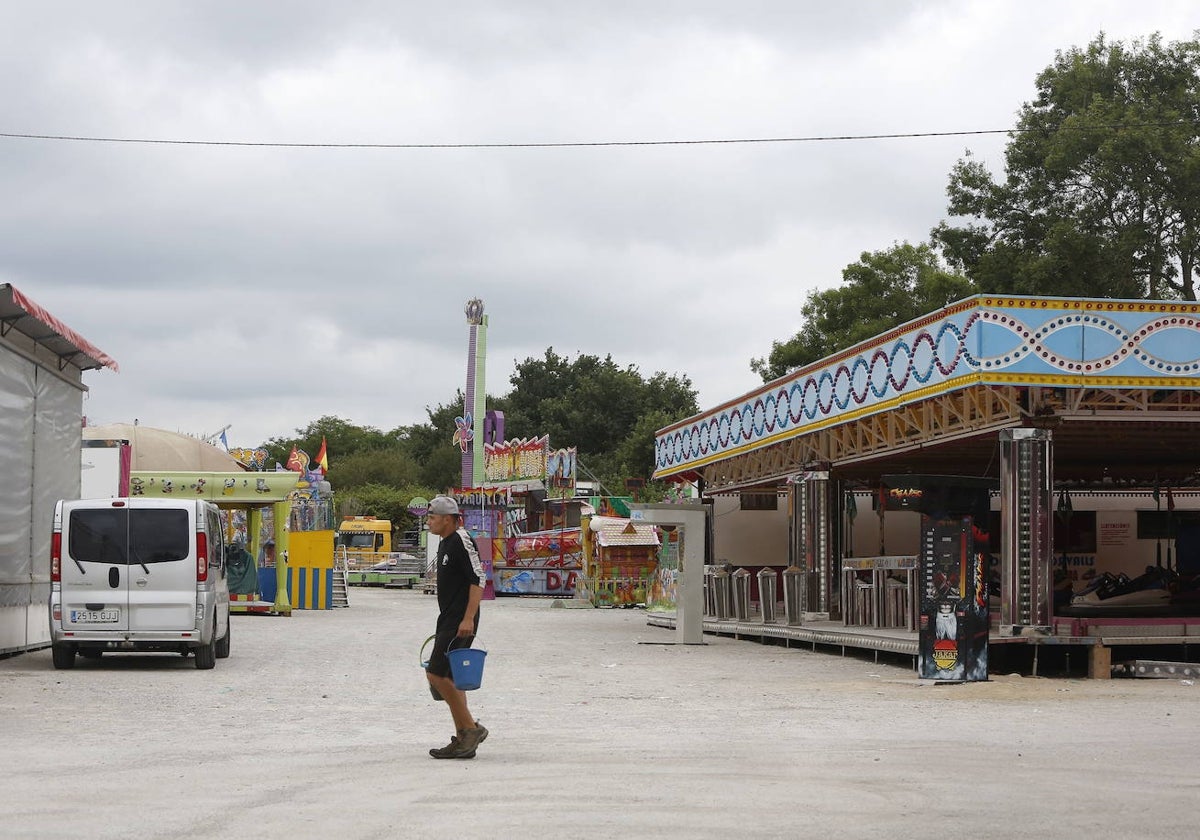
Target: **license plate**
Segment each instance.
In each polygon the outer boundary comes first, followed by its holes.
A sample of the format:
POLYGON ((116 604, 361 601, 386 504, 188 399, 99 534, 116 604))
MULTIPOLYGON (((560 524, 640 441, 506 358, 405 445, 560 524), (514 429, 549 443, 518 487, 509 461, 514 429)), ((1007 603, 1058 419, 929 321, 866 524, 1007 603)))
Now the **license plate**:
POLYGON ((120 621, 120 609, 109 609, 107 610, 70 610, 70 620, 72 624, 91 623, 115 623, 120 621))

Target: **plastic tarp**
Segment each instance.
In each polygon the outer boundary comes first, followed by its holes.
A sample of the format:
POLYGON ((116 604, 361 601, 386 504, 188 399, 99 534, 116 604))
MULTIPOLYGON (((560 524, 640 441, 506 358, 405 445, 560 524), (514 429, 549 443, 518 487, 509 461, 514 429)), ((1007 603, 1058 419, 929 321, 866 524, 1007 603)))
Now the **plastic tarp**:
POLYGON ((40 632, 49 595, 49 559, 53 510, 57 499, 77 496, 80 484, 82 386, 0 346, 0 441, 0 474, 4 483, 0 498, 0 652, 21 649, 48 641, 48 627, 40 632))
POLYGON ((34 476, 32 504, 32 580, 34 584, 45 584, 43 593, 35 588, 34 603, 45 603, 49 597, 49 563, 51 536, 55 503, 61 498, 73 498, 79 495, 81 476, 81 416, 82 394, 79 388, 39 368, 37 375, 34 429, 34 476))
MULTIPOLYGON (((32 521, 33 517, 35 396, 37 369, 35 364, 0 347, 0 439, 5 442, 0 448, 0 474, 3 478, 3 490, 0 494, 0 607, 19 606, 30 603, 32 574, 32 521)), ((11 639, 0 639, 0 650, 10 647, 11 639)))

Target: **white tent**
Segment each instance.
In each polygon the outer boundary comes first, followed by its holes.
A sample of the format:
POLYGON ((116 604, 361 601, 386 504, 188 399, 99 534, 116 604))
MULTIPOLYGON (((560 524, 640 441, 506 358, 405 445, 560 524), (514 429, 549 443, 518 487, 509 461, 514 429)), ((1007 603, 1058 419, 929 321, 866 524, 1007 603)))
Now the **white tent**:
POLYGON ((83 429, 83 438, 93 440, 128 440, 131 445, 131 468, 132 472, 149 471, 173 471, 228 472, 245 470, 244 466, 222 449, 197 438, 161 429, 131 424, 116 423, 98 426, 90 426, 83 429))

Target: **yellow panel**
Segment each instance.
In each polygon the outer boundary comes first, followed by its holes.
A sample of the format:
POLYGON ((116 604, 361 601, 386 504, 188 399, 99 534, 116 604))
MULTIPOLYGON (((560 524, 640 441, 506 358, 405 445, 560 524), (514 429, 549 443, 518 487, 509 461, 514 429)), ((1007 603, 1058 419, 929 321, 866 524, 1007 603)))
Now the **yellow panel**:
POLYGON ((334 557, 334 530, 289 532, 289 565, 294 568, 303 567, 324 569, 333 567, 334 557))

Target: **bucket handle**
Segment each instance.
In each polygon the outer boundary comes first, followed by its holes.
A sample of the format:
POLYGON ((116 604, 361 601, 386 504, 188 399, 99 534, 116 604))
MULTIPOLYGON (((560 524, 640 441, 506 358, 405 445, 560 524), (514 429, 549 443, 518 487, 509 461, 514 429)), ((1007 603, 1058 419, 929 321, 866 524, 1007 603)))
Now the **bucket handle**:
MULTIPOLYGON (((455 650, 454 645, 461 637, 456 636, 450 643, 447 648, 447 652, 455 650)), ((486 648, 476 648, 475 645, 478 640, 477 635, 470 644, 470 649, 478 649, 486 651, 486 648)), ((456 648, 459 649, 469 649, 465 647, 463 648, 456 648)))
MULTIPOLYGON (((437 635, 431 635, 422 643, 419 654, 419 662, 424 669, 427 665, 429 660, 425 659, 425 651, 429 644, 435 640, 437 635)), ((452 646, 460 638, 456 636, 447 647, 447 651, 456 649, 452 646)))

